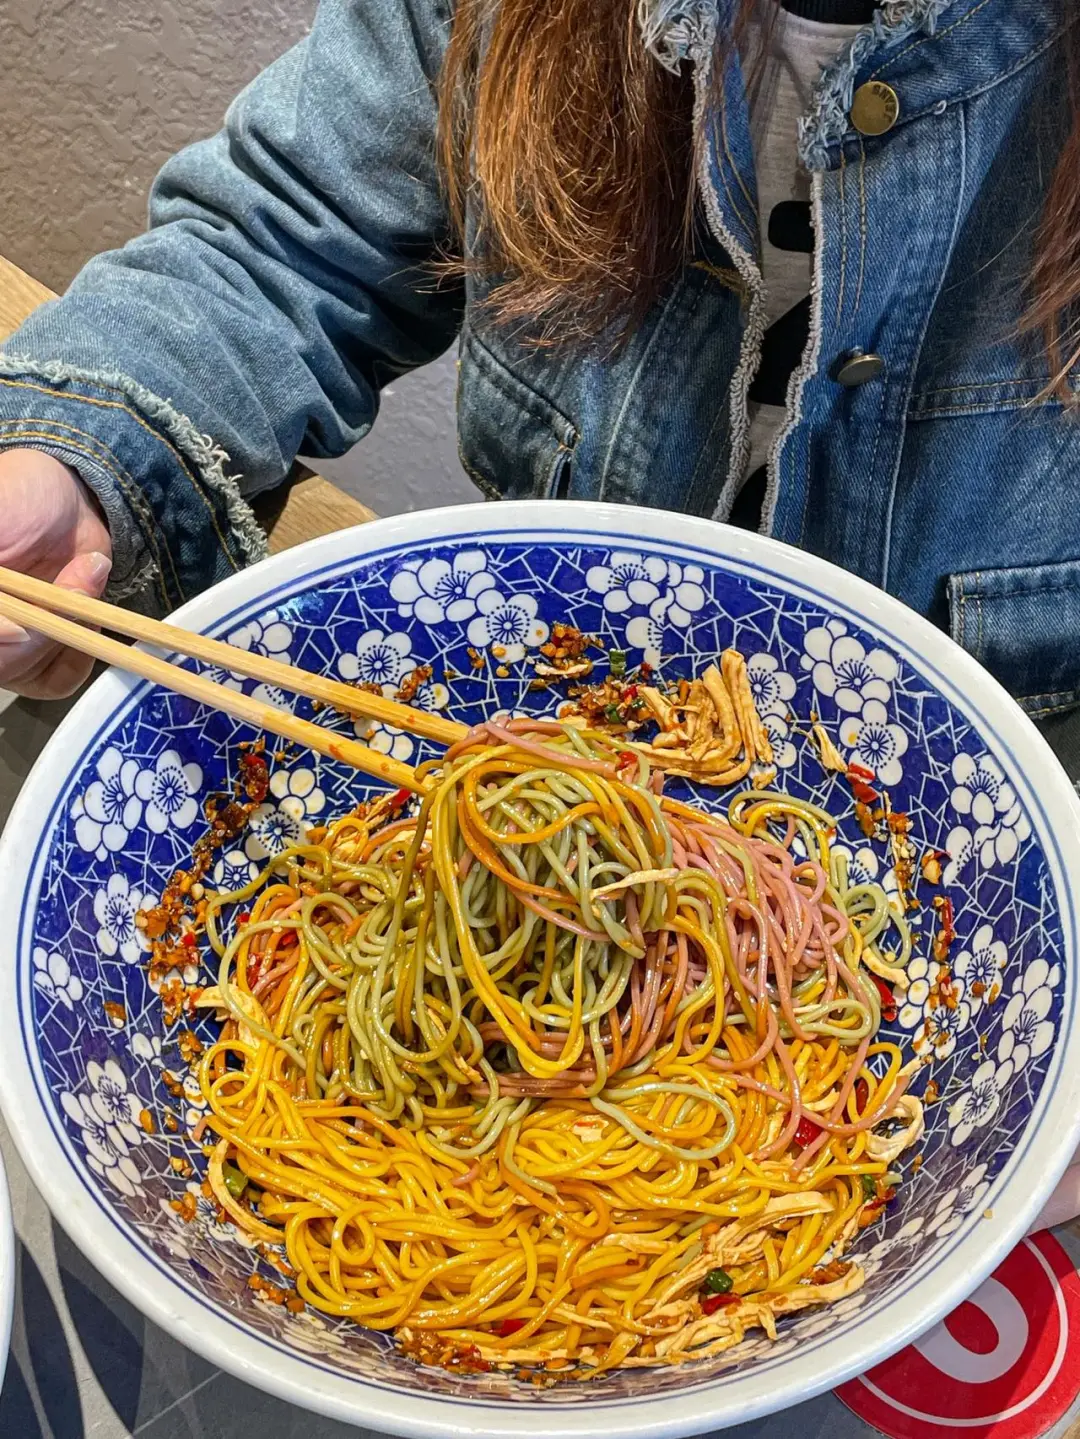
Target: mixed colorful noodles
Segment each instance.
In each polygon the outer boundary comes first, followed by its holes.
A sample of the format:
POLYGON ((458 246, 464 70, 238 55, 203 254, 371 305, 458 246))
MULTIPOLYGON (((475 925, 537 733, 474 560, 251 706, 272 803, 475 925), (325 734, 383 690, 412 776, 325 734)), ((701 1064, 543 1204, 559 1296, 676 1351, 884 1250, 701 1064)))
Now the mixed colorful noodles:
POLYGON ((644 757, 603 734, 558 721, 523 720, 479 727, 427 771, 432 787, 408 815, 382 799, 281 855, 244 891, 211 898, 206 927, 221 964, 218 984, 202 997, 225 1021, 199 1068, 215 1142, 209 1177, 221 1205, 253 1239, 284 1245, 300 1297, 322 1311, 395 1333, 415 1355, 435 1362, 536 1366, 573 1375, 714 1354, 780 1314, 852 1293, 863 1276, 840 1255, 889 1194, 895 1156, 922 1131, 899 1048, 878 1038, 881 998, 874 974, 901 975, 911 949, 906 924, 875 885, 849 887, 830 815, 808 803, 761 790, 740 793, 720 818, 664 796, 644 757))

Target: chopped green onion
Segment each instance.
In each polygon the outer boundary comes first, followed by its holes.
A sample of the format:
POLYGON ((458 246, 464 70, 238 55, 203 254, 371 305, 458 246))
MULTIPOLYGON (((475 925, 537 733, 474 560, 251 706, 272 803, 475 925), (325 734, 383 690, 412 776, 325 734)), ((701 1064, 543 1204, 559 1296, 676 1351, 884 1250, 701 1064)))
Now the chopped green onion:
POLYGON ((613 703, 607 705, 605 709, 605 715, 608 720, 613 723, 620 723, 622 717, 618 707, 613 703))
POLYGON ((726 1294, 732 1291, 734 1281, 728 1272, 721 1268, 715 1268, 707 1273, 702 1286, 705 1293, 711 1295, 726 1294))
POLYGON ((611 649, 608 654, 611 678, 620 679, 625 676, 627 665, 627 651, 611 649))
POLYGON ((864 1200, 871 1201, 876 1198, 877 1191, 875 1177, 864 1173, 861 1178, 864 1200))
POLYGON ((235 1165, 227 1164, 222 1167, 225 1185, 230 1195, 237 1201, 241 1198, 248 1184, 247 1178, 235 1165))

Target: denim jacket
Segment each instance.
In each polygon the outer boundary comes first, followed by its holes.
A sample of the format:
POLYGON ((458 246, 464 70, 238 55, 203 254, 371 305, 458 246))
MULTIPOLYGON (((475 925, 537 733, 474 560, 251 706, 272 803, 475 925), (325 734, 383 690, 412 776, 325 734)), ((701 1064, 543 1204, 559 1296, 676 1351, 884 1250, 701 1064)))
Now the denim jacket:
MULTIPOLYGON (((172 158, 155 181, 149 232, 86 266, 64 298, 37 311, 0 356, 0 444, 44 447, 75 467, 100 498, 115 537, 114 593, 162 611, 260 555, 263 542, 245 500, 282 480, 297 454, 337 456, 363 436, 375 418, 381 385, 460 341, 459 435, 462 462, 486 495, 617 499, 725 517, 748 455, 747 391, 757 366, 764 324, 759 221, 746 97, 735 55, 721 87, 709 83, 729 0, 643 0, 643 38, 663 64, 695 68, 702 144, 702 227, 686 266, 628 343, 615 353, 528 349, 490 324, 476 291, 432 278, 448 225, 434 157, 435 82, 448 36, 450 0, 323 0, 310 36, 257 79, 232 105, 221 133, 172 158)), ((1063 36, 1076 0, 888 0, 824 73, 801 133, 817 233, 810 344, 789 391, 788 420, 774 447, 762 527, 880 584, 948 629, 1037 714, 1080 704, 1080 428, 1056 400, 1040 401, 1049 370, 1038 340, 1020 330, 1036 225, 1069 122, 1063 36), (889 85, 899 110, 886 134, 861 135, 850 120, 853 97, 868 83, 889 85), (866 384, 843 385, 837 368, 856 350, 882 361, 866 384)))

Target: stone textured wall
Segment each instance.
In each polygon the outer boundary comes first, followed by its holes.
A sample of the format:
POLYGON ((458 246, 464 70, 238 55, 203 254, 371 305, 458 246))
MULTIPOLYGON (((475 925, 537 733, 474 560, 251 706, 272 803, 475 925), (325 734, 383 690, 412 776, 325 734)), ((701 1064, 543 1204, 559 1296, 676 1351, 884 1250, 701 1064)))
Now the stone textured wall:
MULTIPOLYGON (((315 0, 0 0, 5 86, 0 118, 0 252, 56 289, 61 289, 91 253, 120 244, 143 227, 148 186, 162 160, 187 142, 216 130, 229 99, 262 67, 303 35, 315 10, 315 0)), ((346 460, 322 468, 382 513, 476 497, 457 464, 453 427, 453 362, 449 358, 392 386, 375 430, 346 460)))

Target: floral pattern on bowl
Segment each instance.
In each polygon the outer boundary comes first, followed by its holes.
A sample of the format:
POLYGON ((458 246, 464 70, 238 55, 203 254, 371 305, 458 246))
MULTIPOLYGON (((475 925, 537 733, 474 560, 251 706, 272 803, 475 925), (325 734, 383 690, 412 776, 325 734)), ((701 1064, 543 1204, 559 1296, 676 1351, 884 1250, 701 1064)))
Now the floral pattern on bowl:
MULTIPOLYGON (((40 1102, 95 1201, 162 1274, 235 1325, 319 1369, 362 1377, 370 1384, 458 1401, 503 1400, 547 1407, 629 1402, 709 1385, 720 1375, 775 1371, 795 1349, 804 1356, 874 1314, 968 1234, 997 1178, 1019 1151, 1056 1054, 1071 992, 1061 963, 1067 943, 1036 817, 1027 811, 993 747, 931 679, 879 634, 778 577, 727 564, 691 547, 636 541, 633 548, 572 535, 534 540, 463 533, 460 539, 397 547, 339 562, 308 580, 283 583, 214 626, 216 632, 306 667, 393 691, 416 665, 433 666, 422 702, 471 723, 493 712, 551 712, 558 696, 531 688, 534 661, 553 624, 564 620, 672 676, 690 676, 732 644, 748 658, 753 696, 776 747, 780 785, 837 813, 853 876, 890 880, 886 850, 860 834, 843 777, 822 768, 805 736, 809 717, 818 716, 846 758, 870 769, 912 819, 915 843, 945 852, 956 905, 955 975, 961 996, 947 1033, 931 1021, 930 918, 916 931, 917 957, 890 1036, 933 1056, 917 1087, 932 1077, 941 1099, 929 1107, 917 1175, 907 1162, 899 1199, 859 1243, 870 1278, 842 1307, 786 1323, 775 1346, 756 1336, 733 1352, 686 1368, 613 1372, 589 1384, 537 1390, 505 1375, 463 1376, 421 1369, 400 1357, 387 1338, 343 1322, 253 1301, 246 1284, 260 1258, 221 1232, 209 1211, 184 1225, 173 1206, 190 1184, 169 1162, 178 1153, 199 1162, 197 1146, 161 1125, 167 1109, 186 1126, 199 1116, 199 1094, 190 1081, 179 1098, 162 1089, 162 1069, 181 1070, 173 1035, 164 1031, 128 918, 189 857, 203 801, 235 779, 242 728, 179 697, 139 688, 65 761, 71 775, 43 826, 17 947, 25 1031, 34 1035, 40 1102), (106 1018, 105 1001, 125 1007, 122 1029, 106 1018)), ((311 756, 274 768, 269 795, 246 835, 217 859, 214 883, 244 884, 264 857, 365 794, 364 778, 311 756)), ((382 729, 377 747, 413 761, 433 752, 426 743, 382 729)), ((322 712, 318 722, 352 728, 351 720, 322 712)))

